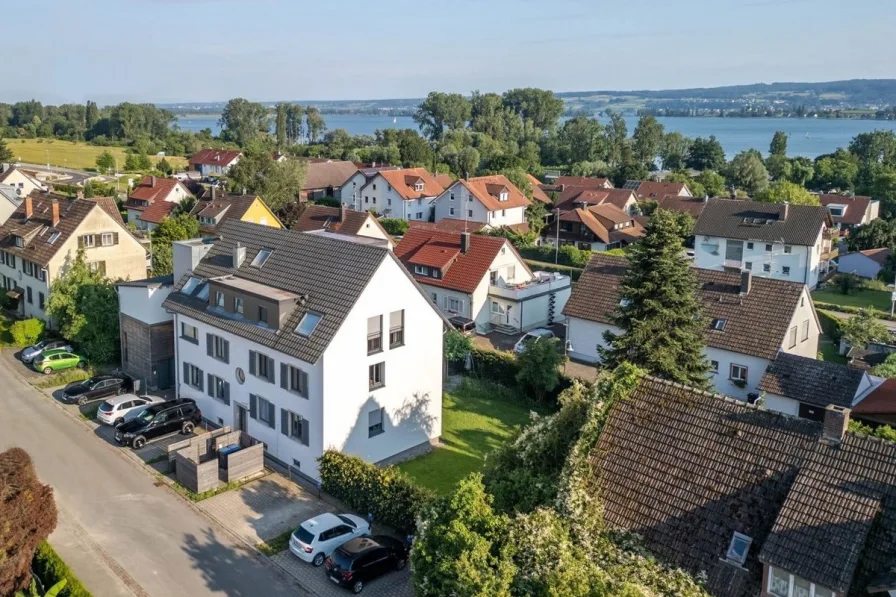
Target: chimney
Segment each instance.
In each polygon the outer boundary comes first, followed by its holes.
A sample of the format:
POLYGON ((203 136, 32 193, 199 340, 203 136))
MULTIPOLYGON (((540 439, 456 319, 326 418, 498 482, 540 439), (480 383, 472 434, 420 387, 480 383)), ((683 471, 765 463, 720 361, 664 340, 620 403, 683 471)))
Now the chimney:
POLYGON ((52 227, 56 228, 59 223, 60 219, 59 205, 58 201, 55 197, 51 203, 51 209, 52 227))
POLYGON ((730 191, 730 193, 729 197, 733 200, 737 198, 736 192, 736 188, 734 187, 732 187, 730 191))
POLYGON ((25 218, 30 219, 33 215, 33 200, 31 196, 27 195, 24 202, 25 206, 25 218))
POLYGON ((709 195, 707 194, 705 194, 703 198, 703 203, 707 203, 709 199, 709 195))
POLYGON ((834 445, 840 444, 848 428, 851 409, 830 404, 826 407, 823 422, 822 441, 834 445))
POLYGON ((340 222, 344 222, 346 217, 346 207, 344 203, 340 203, 340 213, 339 211, 340 217, 340 222))
POLYGON ((749 271, 742 271, 741 276, 740 292, 741 296, 750 294, 752 283, 752 273, 749 271))
POLYGON ((461 253, 466 254, 470 248, 471 238, 471 234, 467 232, 461 234, 461 253))
POLYGON ((783 205, 783 219, 786 220, 788 216, 789 208, 789 203, 785 202, 783 205))
POLYGON ((84 191, 82 190, 78 190, 76 193, 76 198, 79 199, 83 199, 85 198, 84 191))
POLYGON ((156 184, 156 176, 152 175, 151 178, 150 184, 151 188, 155 188, 156 184))
POLYGON ((239 241, 236 246, 233 250, 232 260, 232 264, 234 269, 238 269, 243 263, 245 259, 246 255, 246 248, 241 246, 239 241))
POLYGON ((216 197, 216 186, 213 185, 211 188, 211 201, 215 201, 216 197))
POLYGON ((242 188, 242 195, 246 195, 246 190, 247 190, 245 186, 243 187, 242 188))

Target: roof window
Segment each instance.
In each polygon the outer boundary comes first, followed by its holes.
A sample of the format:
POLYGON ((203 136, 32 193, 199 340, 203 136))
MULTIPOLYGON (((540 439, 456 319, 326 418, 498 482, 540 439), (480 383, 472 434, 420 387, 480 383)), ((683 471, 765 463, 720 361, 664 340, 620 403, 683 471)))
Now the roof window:
POLYGON ((725 319, 713 319, 712 324, 713 329, 718 331, 722 331, 725 329, 726 321, 725 319))
POLYGON ((424 183, 422 182, 417 182, 415 185, 415 191, 419 192, 423 192, 424 188, 424 183))
POLYGON ((299 336, 309 337, 315 330, 322 318, 321 314, 309 311, 304 314, 295 331, 299 336))
POLYGON ((203 301, 207 301, 209 297, 209 285, 205 282, 200 288, 196 296, 196 298, 203 301))
POLYGON ((196 277, 190 277, 186 282, 182 288, 181 292, 188 295, 192 294, 199 285, 201 283, 201 279, 196 277))
POLYGON ((251 267, 256 267, 261 268, 265 263, 272 253, 273 249, 261 248, 258 253, 251 263, 251 267))
POLYGON ((48 244, 52 244, 58 239, 61 234, 60 232, 56 231, 51 234, 47 241, 48 244))
POLYGON ((752 540, 752 538, 735 531, 730 542, 726 556, 726 559, 736 564, 743 565, 747 557, 752 540))

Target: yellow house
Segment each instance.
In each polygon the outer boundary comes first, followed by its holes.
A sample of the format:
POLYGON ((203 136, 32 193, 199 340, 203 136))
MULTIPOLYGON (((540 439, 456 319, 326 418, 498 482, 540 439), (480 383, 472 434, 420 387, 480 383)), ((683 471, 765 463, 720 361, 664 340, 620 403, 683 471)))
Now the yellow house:
POLYGON ((0 228, 0 281, 8 296, 19 298, 19 309, 23 316, 46 319, 44 307, 54 281, 66 273, 78 254, 79 249, 83 249, 87 264, 112 279, 133 280, 145 278, 147 273, 147 253, 140 243, 130 234, 121 217, 114 198, 73 198, 50 192, 36 191, 25 197, 23 203, 0 228))
POLYGON ((201 232, 209 234, 214 233, 223 222, 233 220, 255 223, 276 228, 284 228, 282 224, 273 212, 260 197, 253 195, 217 195, 213 188, 211 194, 207 194, 197 202, 191 213, 199 220, 201 232))

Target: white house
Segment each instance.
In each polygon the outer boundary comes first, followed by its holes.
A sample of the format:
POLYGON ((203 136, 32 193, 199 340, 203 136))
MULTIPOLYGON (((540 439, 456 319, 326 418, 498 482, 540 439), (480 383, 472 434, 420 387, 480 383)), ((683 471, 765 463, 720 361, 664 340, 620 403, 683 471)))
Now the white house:
POLYGON ((375 463, 389 462, 427 449, 441 435, 442 357, 443 318, 382 240, 325 232, 302 233, 231 220, 220 226, 220 239, 192 271, 182 276, 163 306, 174 313, 178 395, 196 400, 208 422, 245 431, 265 444, 265 453, 272 463, 317 480, 317 458, 330 447, 375 463))
POLYGON ((635 192, 639 201, 658 201, 667 196, 672 196, 691 197, 692 193, 685 183, 668 182, 660 181, 641 181, 639 185, 636 187, 635 192))
POLYGON ((128 223, 133 222, 138 230, 152 230, 157 227, 161 220, 168 216, 177 205, 192 195, 183 183, 177 179, 152 176, 146 176, 134 188, 124 205, 127 211, 128 223))
POLYGON ((571 282, 568 276, 531 271, 510 242, 504 238, 465 233, 450 233, 428 228, 410 228, 395 248, 395 253, 431 299, 457 325, 474 324, 479 333, 493 330, 514 333, 561 321, 560 313, 570 296, 571 282))
POLYGON ((555 208, 563 212, 579 208, 586 208, 593 206, 610 204, 630 215, 637 213, 637 199, 634 191, 630 189, 600 188, 591 188, 566 185, 556 201, 555 208))
POLYGON ((758 386, 764 394, 762 405, 769 410, 819 421, 824 421, 825 409, 830 405, 850 409, 880 385, 885 380, 871 375, 865 370, 838 363, 821 361, 811 357, 781 352, 768 366, 758 386))
POLYGON ((19 168, 10 165, 4 172, 0 173, 0 184, 10 185, 15 188, 18 195, 23 198, 36 190, 41 191, 47 190, 47 186, 34 177, 19 168))
POLYGON ((229 150, 209 148, 205 148, 194 154, 189 159, 189 163, 191 170, 195 170, 200 172, 201 176, 218 176, 227 174, 231 168, 242 158, 242 153, 237 150, 229 150))
POLYGON ((505 226, 519 226, 527 223, 525 211, 531 203, 520 190, 503 175, 493 175, 457 180, 436 198, 434 203, 436 223, 444 219, 458 219, 484 223, 493 228, 505 226))
POLYGON ((0 226, 6 221, 22 203, 24 196, 19 195, 17 188, 11 185, 0 184, 0 226))
POLYGON ((834 226, 846 230, 869 223, 880 216, 880 202, 868 196, 848 196, 836 194, 817 194, 820 204, 828 210, 834 226))
MULTIPOLYGON (((695 268, 704 315, 708 323, 705 336, 706 356, 712 368, 712 383, 718 392, 744 399, 751 394, 759 395, 758 387, 769 363, 781 352, 813 358, 817 355, 820 327, 809 291, 805 284, 755 277, 749 272, 733 273, 695 268)), ((598 346, 606 347, 605 331, 620 335, 621 330, 612 323, 611 314, 623 307, 619 297, 619 284, 628 265, 627 258, 595 254, 579 280, 563 312, 568 318, 569 356, 578 360, 593 363, 599 362, 598 346)))
POLYGON ((363 201, 360 191, 367 183, 371 178, 375 176, 378 172, 386 170, 400 170, 400 166, 375 166, 358 169, 346 180, 341 185, 339 189, 339 194, 340 202, 345 205, 350 209, 359 210, 363 201))
POLYGON ((706 203, 695 227, 695 264, 698 268, 751 272, 756 277, 766 277, 803 283, 813 290, 816 286, 820 275, 826 272, 831 255, 831 240, 827 232, 831 222, 824 207, 818 206, 779 204, 723 199, 711 199, 706 203))
POLYGON ((339 208, 320 205, 308 204, 304 209, 298 219, 291 226, 292 230, 302 232, 310 232, 322 230, 377 239, 386 242, 391 250, 394 246, 394 241, 372 213, 351 210, 346 208, 345 204, 341 204, 339 208))
MULTIPOLYGON (((366 183, 350 195, 342 194, 341 201, 348 207, 357 211, 373 211, 386 217, 420 221, 429 221, 432 201, 445 190, 435 177, 424 168, 409 168, 397 170, 381 170, 366 179, 366 183)), ((343 188, 351 186, 351 180, 346 182, 343 188)))
POLYGON ((875 249, 864 250, 846 254, 840 256, 838 260, 837 271, 843 273, 851 273, 864 278, 875 279, 882 268, 886 266, 888 260, 892 254, 892 250, 888 248, 879 248, 875 249))
POLYGON ((645 229, 635 218, 614 205, 608 204, 591 205, 560 212, 559 219, 555 216, 553 223, 543 229, 541 243, 553 246, 559 241, 560 246, 571 244, 583 250, 603 251, 626 246, 637 241, 643 236, 645 229))

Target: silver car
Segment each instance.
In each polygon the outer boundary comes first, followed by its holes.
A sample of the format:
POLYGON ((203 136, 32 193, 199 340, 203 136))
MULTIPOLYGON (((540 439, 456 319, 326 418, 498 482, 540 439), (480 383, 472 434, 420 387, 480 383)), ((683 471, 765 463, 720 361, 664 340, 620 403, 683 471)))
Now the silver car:
POLYGON ((38 357, 46 351, 58 349, 64 350, 68 352, 73 352, 71 345, 64 340, 44 340, 30 347, 25 348, 21 354, 21 359, 23 363, 30 364, 37 357, 38 357))

